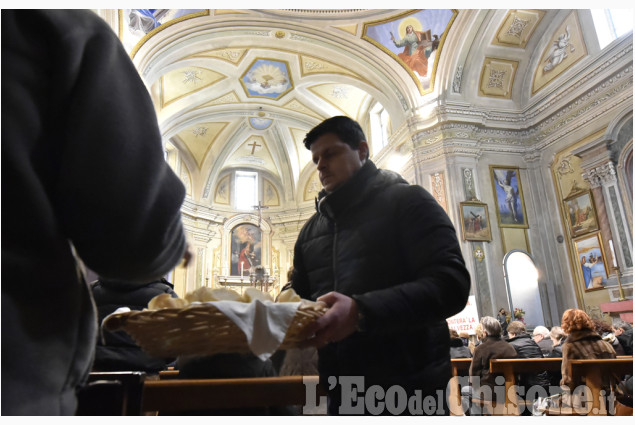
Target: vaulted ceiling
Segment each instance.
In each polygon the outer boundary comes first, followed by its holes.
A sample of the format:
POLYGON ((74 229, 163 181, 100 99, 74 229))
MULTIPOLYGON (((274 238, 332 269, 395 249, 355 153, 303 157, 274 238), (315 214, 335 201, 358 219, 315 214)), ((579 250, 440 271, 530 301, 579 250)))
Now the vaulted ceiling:
POLYGON ((392 146, 408 138, 413 122, 424 128, 446 118, 425 111, 443 106, 446 111, 455 108, 472 111, 477 121, 496 113, 520 115, 538 107, 561 77, 587 53, 587 45, 596 46, 598 41, 583 37, 583 29, 591 17, 568 10, 223 10, 160 9, 148 11, 122 10, 98 11, 117 31, 151 92, 168 149, 179 153, 173 166, 178 169, 193 199, 203 204, 230 205, 226 181, 230 171, 239 169, 260 171, 269 205, 289 208, 310 201, 318 187, 310 154, 301 143, 307 131, 324 119, 336 115, 347 115, 369 128, 369 112, 378 102, 388 112, 392 146), (428 70, 419 69, 400 53, 405 49, 390 40, 404 38, 409 24, 425 42, 428 70), (550 50, 561 33, 566 38, 565 63, 550 50), (552 61, 558 70, 546 69, 552 61))

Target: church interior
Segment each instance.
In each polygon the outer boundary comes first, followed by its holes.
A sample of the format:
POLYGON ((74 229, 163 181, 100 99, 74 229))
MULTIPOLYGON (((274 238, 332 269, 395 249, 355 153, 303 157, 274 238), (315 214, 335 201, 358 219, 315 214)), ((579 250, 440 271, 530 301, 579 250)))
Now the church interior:
POLYGON ((302 142, 307 132, 326 118, 343 114, 361 123, 370 146, 370 158, 378 167, 396 171, 412 184, 420 185, 434 196, 453 222, 471 278, 471 295, 479 316, 495 316, 500 308, 524 310, 528 326, 557 326, 566 308, 582 308, 595 317, 620 317, 632 323, 633 273, 633 63, 632 14, 609 9, 438 9, 416 10, 370 9, 95 9, 120 38, 153 98, 164 142, 165 157, 185 185, 187 194, 181 211, 193 259, 187 267, 179 266, 167 276, 180 297, 202 286, 241 290, 254 284, 255 266, 265 267, 257 285, 275 295, 287 282, 287 273, 293 263, 293 247, 301 227, 315 211, 315 199, 321 188, 315 164, 302 142))

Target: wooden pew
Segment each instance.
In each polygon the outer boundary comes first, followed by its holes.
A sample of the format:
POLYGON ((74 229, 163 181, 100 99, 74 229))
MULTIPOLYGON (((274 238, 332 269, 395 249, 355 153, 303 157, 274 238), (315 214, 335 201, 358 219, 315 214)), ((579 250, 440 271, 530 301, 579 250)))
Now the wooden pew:
POLYGON ((503 405, 497 404, 494 408, 494 415, 520 415, 520 401, 515 391, 510 391, 510 387, 517 384, 516 379, 517 374, 522 373, 538 373, 544 371, 557 371, 561 370, 562 358, 533 358, 531 359, 494 359, 490 360, 490 373, 502 374, 505 380, 505 401, 503 405))
POLYGON ((463 376, 469 376, 469 369, 473 358, 457 358, 455 359, 451 359, 451 372, 452 376, 448 384, 449 390, 449 394, 448 398, 450 413, 451 416, 464 416, 461 401, 461 384, 459 378, 463 376))
POLYGON ((88 379, 87 385, 78 392, 78 407, 75 415, 82 416, 97 416, 140 415, 143 386, 151 377, 147 376, 145 372, 127 371, 119 372, 91 372, 88 379))
POLYGON ((177 370, 167 370, 163 371, 159 371, 159 379, 177 379, 179 376, 179 371, 177 370))
POLYGON ((250 408, 299 405, 306 405, 307 386, 315 388, 314 394, 319 396, 327 394, 318 384, 319 376, 284 376, 282 377, 272 377, 221 379, 162 379, 151 381, 146 381, 143 389, 142 410, 173 413, 200 410, 250 408))
POLYGON ((633 360, 632 356, 620 356, 615 359, 604 359, 570 360, 570 372, 575 386, 582 382, 580 378, 585 377, 584 384, 588 387, 591 393, 591 402, 586 406, 586 410, 582 410, 567 408, 552 408, 547 411, 547 415, 577 415, 600 416, 606 416, 615 412, 609 412, 609 406, 606 405, 606 394, 601 394, 603 381, 603 377, 613 376, 622 377, 628 374, 633 374, 633 360))

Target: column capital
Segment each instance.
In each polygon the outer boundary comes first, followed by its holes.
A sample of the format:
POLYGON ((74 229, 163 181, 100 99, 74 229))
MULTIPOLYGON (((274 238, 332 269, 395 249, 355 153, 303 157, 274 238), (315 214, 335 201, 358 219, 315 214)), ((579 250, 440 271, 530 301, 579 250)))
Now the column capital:
POLYGON ((616 173, 615 168, 612 162, 609 161, 605 163, 592 168, 585 169, 581 174, 584 180, 587 181, 592 188, 596 188, 602 186, 610 184, 615 183, 616 179, 616 173))

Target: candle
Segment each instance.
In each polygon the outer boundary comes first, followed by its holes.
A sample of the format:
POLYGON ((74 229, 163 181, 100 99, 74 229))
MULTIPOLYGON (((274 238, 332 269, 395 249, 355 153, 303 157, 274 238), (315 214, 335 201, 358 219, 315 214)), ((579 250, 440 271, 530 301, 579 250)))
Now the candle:
POLYGON ((245 263, 241 262, 241 278, 243 275, 243 270, 244 264, 245 263))
POLYGON ((609 244, 612 257, 613 267, 616 268, 618 267, 617 262, 612 240, 609 240, 609 244))

